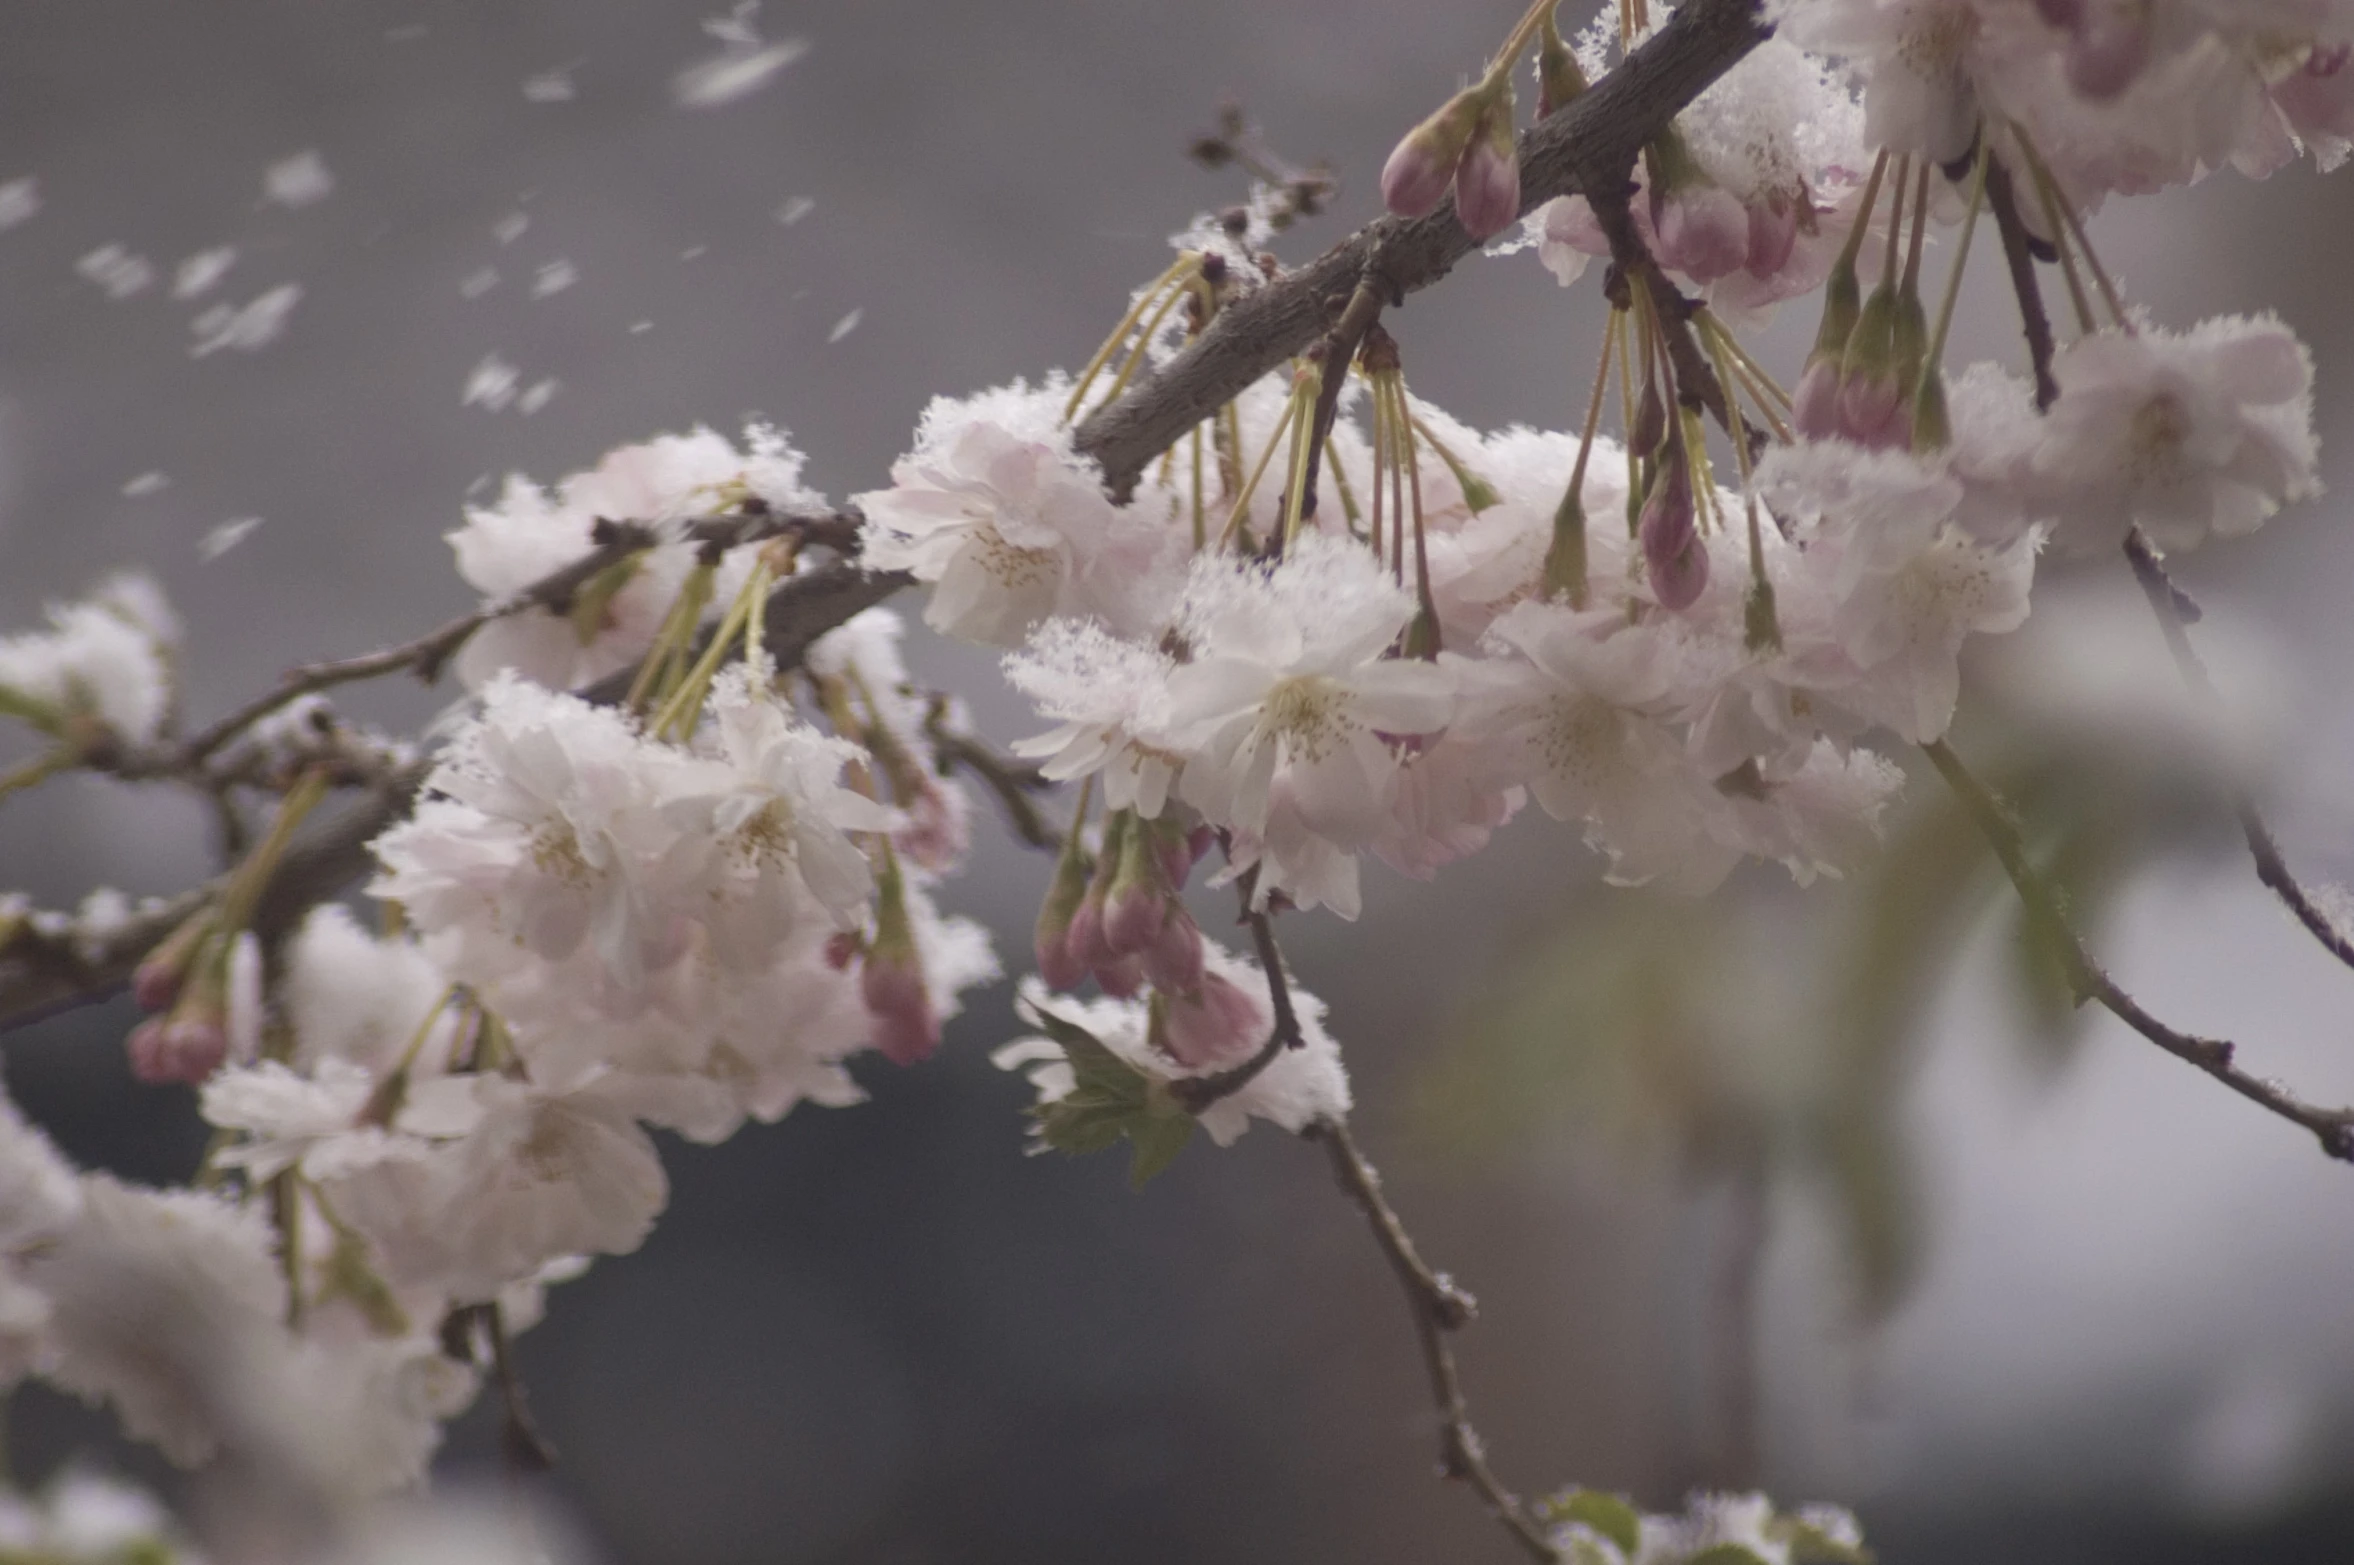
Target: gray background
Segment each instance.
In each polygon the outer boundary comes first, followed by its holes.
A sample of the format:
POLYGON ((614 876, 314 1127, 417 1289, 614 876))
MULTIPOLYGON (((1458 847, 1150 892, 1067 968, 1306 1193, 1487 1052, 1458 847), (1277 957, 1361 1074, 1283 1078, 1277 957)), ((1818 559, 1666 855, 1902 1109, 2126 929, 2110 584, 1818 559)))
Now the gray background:
MULTIPOLYGON (((1240 192, 1180 156, 1224 94, 1246 102, 1281 148, 1341 170, 1339 211, 1284 242, 1300 258, 1372 211, 1371 176, 1397 133, 1478 62, 1513 8, 1354 0, 770 1, 759 25, 814 47, 760 94, 706 113, 673 104, 672 73, 712 52, 693 7, 426 0, 0 0, 0 179, 38 175, 44 209, 0 238, 0 623, 15 626, 124 561, 154 569, 189 620, 188 706, 208 716, 294 661, 400 638, 468 602, 440 541, 474 483, 513 469, 549 480, 651 432, 763 415, 788 428, 836 495, 879 484, 926 398, 1082 360, 1183 220, 1240 192), (204 300, 106 299, 74 262, 113 241, 158 264, 234 243, 238 264, 204 300), (191 316, 286 281, 305 290, 284 337, 261 353, 189 357, 191 316), (537 414, 460 405, 468 375, 491 353, 560 388, 537 414), (295 211, 262 203, 264 168, 310 147, 336 177, 331 197, 295 211), (197 552, 209 529, 247 515, 264 525, 216 562, 197 552), (528 102, 526 78, 568 67, 576 97, 528 102), (537 268, 561 260, 580 281, 534 301, 537 268)), ((522 1357, 562 1463, 553 1485, 616 1561, 1122 1559, 1501 1560, 1511 1546, 1431 1472, 1430 1419, 1402 1310, 1316 1152, 1262 1130, 1132 1196, 1115 1165, 1022 1158, 1019 1088, 981 1058, 1011 1028, 1000 990, 924 1069, 869 1072, 876 1102, 673 1153, 674 1205, 648 1247, 561 1291, 522 1357)), ((2339 1560, 2354 1547, 2353 1185, 2305 1142, 2104 1023, 2056 1070, 2022 1067, 1983 932, 1931 1009, 1904 1111, 1929 1259, 1917 1292, 1881 1327, 1856 1323, 1819 1209, 1796 1189, 1772 1198, 1763 1292, 1765 1475, 1778 1494, 1853 1500, 1893 1560, 2339 1560)), ((1568 913, 1607 902, 1572 835, 1537 820, 1430 889, 1373 870, 1362 924, 1304 921, 1286 939, 1352 1054, 1365 1140, 1430 1249, 1485 1305, 1462 1347, 1480 1421, 1510 1482, 1627 1487, 1658 1505, 1723 1470, 1699 1409, 1723 1194, 1597 1144, 1570 1106, 1474 1158, 1418 1121, 1415 1084, 1478 996, 1568 913)), ((2162 1011, 2251 1038, 2254 1059, 2336 1102, 2354 1096, 2347 976, 2301 941, 2211 829, 2139 878, 2103 931, 2104 947, 2162 1011)), ((2326 879, 2353 864, 2342 528, 2326 500, 2189 571, 2271 714, 2270 790, 2299 861, 2326 879)), ((2161 320, 2277 304, 2320 355, 2325 439, 2343 424, 2345 188, 2295 172, 2258 187, 2231 180, 2105 217, 2095 232, 2161 320)), ((1419 389, 1475 423, 1570 421, 1598 320, 1591 288, 1565 295, 1527 258, 1474 263, 1396 318, 1419 389)), ((0 807, 0 881, 65 901, 93 881, 167 891, 206 871, 201 824, 174 798, 78 779, 0 807)), ((197 1142, 185 1097, 127 1086, 118 1005, 9 1038, 10 1087, 81 1156, 155 1178, 185 1171, 197 1142)), ((1042 868, 992 836, 952 898, 1004 928, 1018 960, 1042 868)), ((103 1422, 32 1392, 13 1420, 32 1471, 103 1438, 103 1422)), ((1004 732, 1019 720, 980 661, 926 646, 921 660, 1004 732)), ((395 686, 353 695, 351 710, 413 723, 441 697, 395 686)), ((2011 343, 1980 266, 1961 340, 2011 343)), ((492 1444, 479 1416, 456 1431, 452 1472, 480 1471, 492 1444)), ((1813 322, 1791 319, 1771 342, 1791 368, 1813 322)), ((1780 919, 1801 903, 1757 889, 1741 903, 1780 919)))

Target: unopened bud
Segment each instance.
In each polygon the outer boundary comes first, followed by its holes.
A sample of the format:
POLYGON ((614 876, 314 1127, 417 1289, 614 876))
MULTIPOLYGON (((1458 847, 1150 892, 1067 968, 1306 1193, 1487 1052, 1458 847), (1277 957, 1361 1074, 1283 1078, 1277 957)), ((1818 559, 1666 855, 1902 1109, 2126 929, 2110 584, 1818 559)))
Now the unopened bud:
POLYGON ((1644 506, 1638 528, 1639 542, 1654 595, 1662 607, 1677 613, 1695 604, 1707 587, 1709 564, 1707 552, 1698 534, 1690 466, 1681 439, 1671 442, 1644 506))
POLYGON ((214 925, 211 912, 208 908, 190 917, 175 929, 139 964, 132 978, 133 995, 140 1008, 153 1014, 172 1007, 199 947, 214 925))
POLYGON ((1219 974, 1207 973, 1195 989, 1180 995, 1160 995, 1154 1007, 1153 1041, 1181 1065, 1198 1070, 1229 1066, 1249 1057, 1265 1042, 1272 1024, 1262 1003, 1219 974))
POLYGON ((1654 381, 1646 376, 1637 405, 1634 424, 1629 433, 1629 445, 1637 456, 1648 457, 1658 450, 1667 435, 1667 416, 1665 404, 1654 381))
POLYGON ((1933 366, 1925 368, 1910 411, 1911 448, 1915 453, 1926 454, 1941 450, 1952 443, 1950 417, 1940 371, 1933 366))
POLYGON ((1902 382, 1896 360, 1896 334, 1899 306, 1893 282, 1885 279, 1866 301, 1848 342, 1842 365, 1838 407, 1840 431, 1849 439, 1881 448, 1892 443, 1888 433, 1893 420, 1902 413, 1902 382))
POLYGON ((1380 181, 1385 208, 1399 217, 1418 217, 1435 210, 1446 195, 1457 167, 1480 125, 1484 105, 1483 88, 1475 86, 1461 92, 1402 138, 1385 164, 1380 181))
POLYGON ((224 1021, 210 1016, 174 1014, 167 1017, 152 1017, 137 1025, 124 1044, 135 1079, 147 1085, 202 1084, 225 1060, 230 1042, 224 1021))
POLYGON ((1152 944, 1142 955, 1145 973, 1153 987, 1164 992, 1188 993, 1201 983, 1204 966, 1204 942, 1197 923, 1181 904, 1172 907, 1152 944))
POLYGON ((1541 22, 1536 66, 1539 85, 1538 118, 1548 117, 1583 92, 1589 84, 1575 56, 1561 36, 1549 10, 1541 22))
POLYGON ((1826 355, 1819 352, 1809 357, 1793 395, 1792 426, 1801 437, 1811 440, 1832 438, 1839 433, 1840 356, 1835 353, 1826 355))
POLYGON ((1076 843, 1076 831, 1061 852, 1034 929, 1034 951, 1038 972, 1050 988, 1060 991, 1075 988, 1085 976, 1088 964, 1072 951, 1070 936, 1074 918, 1087 890, 1091 867, 1076 843))
POLYGON ((1743 269, 1748 261, 1751 247, 1749 210, 1730 191, 1702 177, 1654 204, 1654 228, 1658 239, 1657 258, 1662 264, 1704 285, 1743 269))
POLYGON ((1144 953, 1159 932, 1172 900, 1159 872, 1159 864, 1149 827, 1133 817, 1121 843, 1120 861, 1104 903, 1103 944, 1118 958, 1144 953))
POLYGON ((2092 0, 2082 8, 2064 57, 2069 83, 2084 97, 2098 101, 2117 98, 2139 78, 2149 58, 2151 41, 2151 7, 2143 0, 2092 0))
POLYGON ((1099 987, 1110 997, 1123 1000, 1132 999, 1144 990, 1147 978, 1144 960, 1141 956, 1132 956, 1100 964, 1093 968, 1093 975, 1099 987))
POLYGON ((1441 628, 1434 608, 1426 601, 1419 607, 1407 627, 1400 650, 1403 657, 1424 662, 1435 661, 1443 647, 1441 628))
POLYGON ((1758 204, 1747 207, 1747 244, 1744 268, 1751 276, 1761 280, 1773 278, 1790 262, 1801 227, 1801 196, 1796 198, 1778 189, 1765 195, 1758 204))
POLYGON ((1455 203, 1458 220, 1473 239, 1484 241, 1509 227, 1519 216, 1521 195, 1518 156, 1513 123, 1513 100, 1508 86, 1500 77, 1489 103, 1460 159, 1455 175, 1455 203))
POLYGON ((885 844, 878 867, 874 935, 868 943, 860 974, 860 993, 873 1025, 870 1042, 893 1063, 906 1066, 925 1058, 937 1048, 941 1037, 940 1019, 928 996, 920 955, 914 939, 903 880, 894 852, 885 844))

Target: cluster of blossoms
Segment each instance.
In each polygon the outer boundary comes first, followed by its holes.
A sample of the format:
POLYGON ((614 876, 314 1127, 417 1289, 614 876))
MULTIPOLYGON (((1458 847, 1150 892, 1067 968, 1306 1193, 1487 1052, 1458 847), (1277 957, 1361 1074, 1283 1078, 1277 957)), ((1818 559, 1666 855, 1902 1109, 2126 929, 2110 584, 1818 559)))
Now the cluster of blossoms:
MULTIPOLYGON (((1781 0, 1777 29, 1648 143, 1625 200, 1560 198, 1527 214, 1522 240, 1566 286, 1607 257, 1610 324, 1582 429, 1476 431, 1407 390, 1399 344, 1376 325, 1347 363, 1306 356, 1240 391, 1114 495, 1073 429, 1273 275, 1259 227, 1199 224, 1083 371, 934 402, 885 487, 821 538, 798 455, 773 431, 663 437, 544 490, 519 479, 451 536, 461 574, 490 601, 455 661, 468 693, 430 757, 368 739, 367 764, 422 787, 414 810, 375 841, 377 920, 332 905, 272 934, 261 901, 303 815, 357 762, 323 707, 297 705, 248 730, 209 777, 277 795, 273 827, 140 968, 132 1062, 144 1080, 193 1084, 216 1137, 202 1188, 158 1192, 73 1169, 0 1099, 0 1387, 28 1374, 115 1405, 126 1428, 188 1462, 228 1450, 337 1497, 406 1485, 548 1284, 641 1243, 668 1196, 651 1128, 710 1143, 807 1101, 854 1102, 850 1057, 925 1058, 966 991, 999 975, 984 932, 934 902, 969 847, 971 803, 949 775, 960 715, 910 681, 894 615, 873 607, 772 659, 768 605, 822 570, 908 573, 933 630, 991 649, 1039 722, 1013 749, 1078 797, 1038 915, 1022 1037, 995 1057, 1032 1080, 1041 1142, 1086 1151, 1126 1136, 1149 1174, 1200 1125, 1223 1144, 1256 1117, 1296 1132, 1346 1116, 1351 1094, 1322 1004, 1282 973, 1267 920, 1284 909, 1359 914, 1367 856, 1418 879, 1479 851, 1527 804, 1584 834, 1613 880, 1705 893, 1750 859, 1810 881, 1856 864, 1902 780, 1892 749, 1939 742, 1956 716, 1965 645, 2025 621, 2038 556, 2239 535, 2317 489, 2308 354, 2272 317, 2163 329, 2123 303, 2083 229, 2099 202, 2233 167, 2267 173, 2304 147, 2327 167, 2354 142, 2354 7, 2341 0, 1781 0), (2063 275, 2080 329, 2023 378, 1995 362, 1947 369, 1952 300, 1983 211, 2063 275), (1821 329, 1786 392, 1737 332, 1821 289, 1821 329), (1187 899, 1197 880, 1241 895, 1258 961, 1209 941, 1187 899), (1923 302, 1930 234, 1956 237, 1941 308, 1923 302)), ((171 751, 175 626, 153 590, 126 580, 0 646, 0 706, 55 742, 49 769, 171 751)), ((1400 212, 1455 206, 1483 239, 1519 215, 1510 72, 1533 45, 1542 115, 1559 111, 1656 29, 1631 0, 1570 45, 1539 3, 1482 78, 1406 137, 1382 182, 1400 212)), ((1611 1565, 1852 1555, 1851 1523, 1726 1499, 1666 1521, 1573 1495, 1555 1518, 1564 1557, 1611 1565)), ((39 927, 0 903, 0 943, 39 927)))

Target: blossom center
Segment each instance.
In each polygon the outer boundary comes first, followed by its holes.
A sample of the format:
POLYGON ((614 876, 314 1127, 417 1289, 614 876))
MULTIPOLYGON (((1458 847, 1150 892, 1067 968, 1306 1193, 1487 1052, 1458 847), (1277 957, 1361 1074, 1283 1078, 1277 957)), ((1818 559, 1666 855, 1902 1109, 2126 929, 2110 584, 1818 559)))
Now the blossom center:
POLYGON ((1296 757, 1311 763, 1323 760, 1335 746, 1345 741, 1356 726, 1349 714, 1349 692, 1338 682, 1326 676, 1308 675, 1283 679, 1270 689, 1262 705, 1261 724, 1267 732, 1284 737, 1296 757))

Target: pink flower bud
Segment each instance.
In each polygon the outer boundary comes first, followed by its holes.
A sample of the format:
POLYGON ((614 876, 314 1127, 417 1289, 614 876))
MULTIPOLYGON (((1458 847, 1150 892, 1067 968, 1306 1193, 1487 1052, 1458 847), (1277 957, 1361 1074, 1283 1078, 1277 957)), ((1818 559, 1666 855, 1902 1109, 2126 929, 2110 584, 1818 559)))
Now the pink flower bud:
POLYGON ((1091 869, 1073 837, 1058 857, 1055 873, 1040 909, 1034 933, 1034 949, 1038 971, 1051 988, 1065 991, 1076 987, 1084 977, 1090 964, 1072 948, 1071 927, 1087 889, 1091 869))
POLYGON ((927 1057, 936 1050, 941 1040, 941 1024, 928 996, 920 964, 913 960, 912 950, 899 958, 871 950, 860 974, 861 995, 874 1027, 870 1040, 875 1048, 894 1063, 906 1067, 927 1057))
POLYGON ((1160 874, 1160 862, 1152 823, 1133 818, 1121 842, 1121 859, 1104 902, 1103 941, 1108 950, 1121 957, 1141 954, 1158 934, 1170 906, 1171 896, 1160 874))
POLYGON ((2115 0, 2096 0, 2085 6, 2078 25, 2074 28, 2065 58, 2068 79, 2078 92, 2092 100, 2109 100, 2123 93, 2139 77, 2149 57, 2151 38, 2149 6, 2137 3, 2119 3, 2115 0))
POLYGON ((1443 200, 1465 150, 1479 126, 1482 106, 1478 87, 1462 91, 1403 138, 1386 161, 1380 180, 1385 208, 1399 217, 1420 217, 1435 209, 1443 200))
POLYGON ((125 1045, 132 1073, 138 1081, 150 1085, 203 1083, 222 1065, 230 1045, 226 1028, 220 1021, 206 1016, 150 1017, 131 1032, 125 1045))
POLYGON ((1910 420, 1898 378, 1892 373, 1867 373, 1849 376, 1841 387, 1838 402, 1839 432, 1854 443, 1875 449, 1895 449, 1909 444, 1910 420))
POLYGON ((1698 601, 1708 582, 1708 554, 1697 532, 1690 468, 1679 440, 1663 455, 1663 465, 1644 504, 1638 527, 1639 540, 1653 594, 1664 609, 1681 612, 1698 601))
POLYGON ((1197 989, 1180 996, 1167 996, 1158 1041, 1170 1056, 1189 1069, 1214 1069, 1239 1063, 1257 1051, 1268 1039, 1272 1024, 1264 1004, 1218 974, 1206 973, 1197 989))
POLYGON ((1788 264, 1794 252, 1800 227, 1798 202, 1784 196, 1773 196, 1748 209, 1747 249, 1744 268, 1750 275, 1762 281, 1773 278, 1788 264))
POLYGON ((1142 992, 1147 980, 1142 956, 1132 956, 1099 964, 1093 968, 1093 976, 1106 995, 1116 999, 1131 999, 1142 992))
POLYGON ((1809 440, 1833 438, 1839 433, 1839 396, 1841 381, 1837 357, 1817 354, 1808 360, 1793 396, 1792 424, 1797 433, 1809 440))
POLYGON ((156 953, 140 963, 132 978, 133 997, 143 1011, 156 1014, 169 1008, 178 995, 184 975, 181 962, 163 960, 163 953, 156 953))
POLYGON ((1151 946, 1141 954, 1145 972, 1153 987, 1165 993, 1188 993, 1201 983, 1204 966, 1204 942, 1197 923, 1181 905, 1173 905, 1151 946))
POLYGON ((837 972, 846 972, 863 949, 863 938, 854 931, 840 931, 829 937, 824 947, 823 956, 826 965, 837 972))
POLYGON ((1103 928, 1104 902, 1100 887, 1091 885, 1071 917, 1065 936, 1068 952, 1073 961, 1086 968, 1095 968, 1116 960, 1116 955, 1106 945, 1103 928))
POLYGON ((1712 282, 1744 267, 1750 250, 1749 212, 1729 191, 1713 183, 1694 182, 1653 204, 1653 221, 1658 240, 1657 260, 1700 283, 1712 282))
POLYGON ((1465 149, 1455 172, 1455 201, 1458 220, 1473 239, 1484 240, 1508 228, 1520 215, 1520 180, 1509 90, 1498 93, 1465 149))
POLYGON ((894 835, 895 846, 917 865, 936 873, 950 873, 962 862, 970 847, 970 819, 963 795, 928 781, 903 802, 907 820, 894 835))

